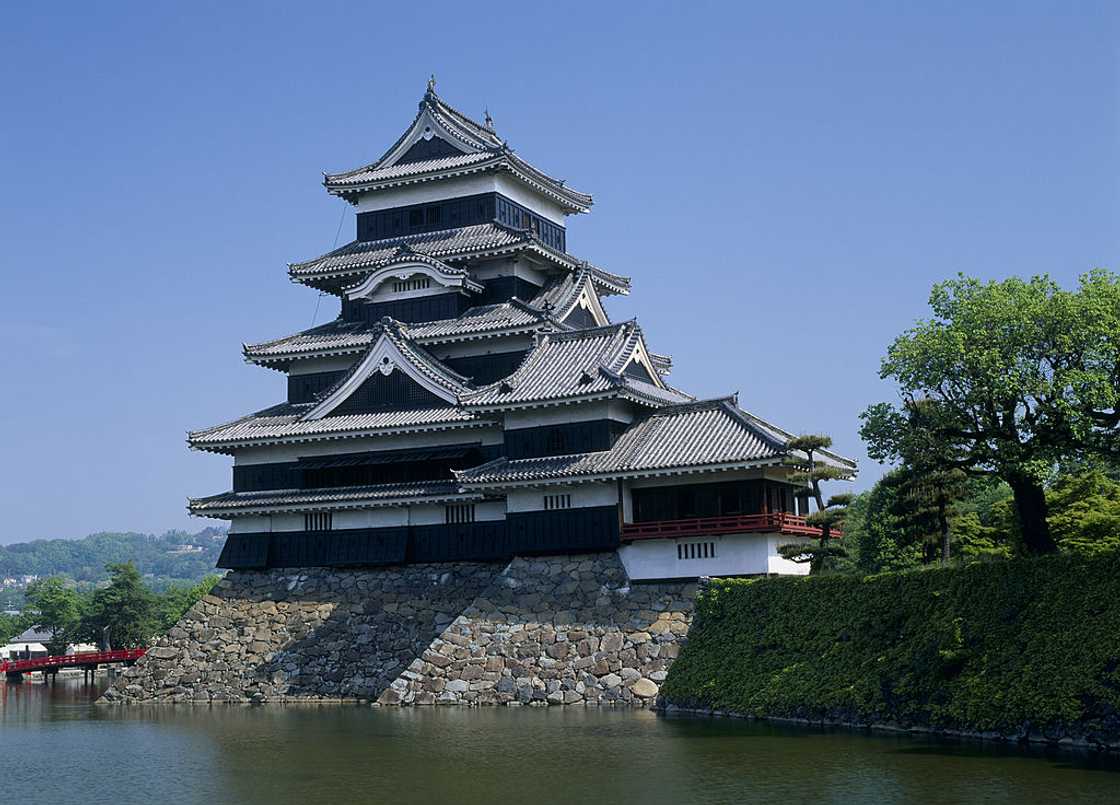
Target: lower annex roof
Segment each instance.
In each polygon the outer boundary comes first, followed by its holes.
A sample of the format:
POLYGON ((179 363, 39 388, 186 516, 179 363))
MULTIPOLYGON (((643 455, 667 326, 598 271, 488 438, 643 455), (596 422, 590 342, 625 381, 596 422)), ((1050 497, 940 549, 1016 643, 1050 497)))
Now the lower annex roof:
MULTIPOLYGON (((794 463, 805 460, 805 455, 788 449, 790 434, 739 409, 733 396, 667 406, 656 410, 630 427, 610 450, 566 455, 512 460, 500 458, 474 468, 456 472, 456 477, 467 487, 497 487, 537 481, 557 481, 594 477, 621 477, 633 475, 670 474, 675 470, 715 469, 788 460, 794 463)), ((855 462, 832 453, 823 453, 822 459, 855 474, 855 462)))

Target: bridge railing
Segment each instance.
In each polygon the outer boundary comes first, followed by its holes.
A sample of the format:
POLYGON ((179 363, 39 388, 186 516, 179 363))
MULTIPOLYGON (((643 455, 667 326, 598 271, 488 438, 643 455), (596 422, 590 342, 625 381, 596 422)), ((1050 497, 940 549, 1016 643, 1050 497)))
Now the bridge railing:
POLYGON ((146 651, 145 647, 101 652, 85 652, 20 660, 7 660, 0 662, 0 673, 15 673, 47 670, 59 668, 88 666, 101 664, 133 661, 143 656, 146 651))

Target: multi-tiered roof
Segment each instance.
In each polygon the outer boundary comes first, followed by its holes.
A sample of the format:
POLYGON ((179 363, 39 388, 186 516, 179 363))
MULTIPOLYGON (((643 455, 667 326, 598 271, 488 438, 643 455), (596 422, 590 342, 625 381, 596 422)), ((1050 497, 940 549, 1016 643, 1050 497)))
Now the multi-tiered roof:
MULTIPOLYGON (((340 298, 341 316, 325 325, 242 347, 247 362, 289 373, 289 399, 225 424, 189 433, 192 448, 236 456, 234 490, 189 502, 194 514, 234 518, 268 514, 406 507, 452 501, 499 501, 504 491, 519 487, 737 469, 802 462, 805 456, 788 448, 789 434, 739 409, 735 397, 699 401, 666 383, 672 359, 651 351, 637 321, 612 323, 601 299, 630 292, 630 280, 572 256, 566 249, 565 216, 588 211, 593 200, 526 162, 496 133, 489 117, 480 124, 442 101, 430 82, 415 118, 395 144, 373 163, 323 179, 328 192, 354 205, 359 213, 357 239, 319 257, 289 265, 290 279, 340 298), (562 438, 541 454, 512 454, 513 437, 534 423, 581 422, 600 416, 615 418, 568 450, 562 438), (352 469, 352 478, 398 478, 328 487, 307 478, 340 478, 352 469)), ((853 470, 848 460, 827 453, 823 459, 853 470)))

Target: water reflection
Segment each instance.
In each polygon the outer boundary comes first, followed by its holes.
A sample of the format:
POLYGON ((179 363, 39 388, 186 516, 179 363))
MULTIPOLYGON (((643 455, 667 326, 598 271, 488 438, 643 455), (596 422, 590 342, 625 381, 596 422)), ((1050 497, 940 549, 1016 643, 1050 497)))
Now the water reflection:
POLYGON ((1012 749, 855 734, 843 731, 812 731, 727 720, 661 718, 645 712, 588 708, 518 709, 377 709, 353 706, 107 708, 89 704, 104 682, 86 687, 76 680, 51 686, 34 683, 0 688, 0 776, 7 791, 21 791, 21 802, 62 802, 81 792, 83 798, 124 803, 157 800, 163 805, 182 803, 383 802, 713 802, 995 802, 1114 801, 1120 783, 1120 760, 1070 754, 1029 756, 1012 749))

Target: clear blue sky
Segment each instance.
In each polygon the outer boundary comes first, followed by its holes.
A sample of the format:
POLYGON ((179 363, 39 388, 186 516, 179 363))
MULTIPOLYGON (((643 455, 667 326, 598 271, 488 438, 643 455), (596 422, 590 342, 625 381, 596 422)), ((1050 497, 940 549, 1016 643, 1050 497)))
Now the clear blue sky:
MULTIPOLYGON (((864 458, 856 416, 868 403, 894 396, 876 372, 888 341, 924 313, 929 286, 959 271, 987 278, 1048 272, 1067 284, 1093 265, 1116 268, 1120 242, 1118 51, 1120 16, 1114 3, 854 3, 506 4, 492 13, 475 3, 318 3, 285 10, 273 4, 183 4, 178 12, 155 4, 22 4, 6 8, 0 31, 0 233, 3 243, 0 541, 205 525, 185 514, 185 498, 228 489, 229 459, 187 451, 184 434, 283 399, 283 375, 242 363, 239 344, 287 334, 312 324, 317 294, 287 281, 285 265, 329 250, 343 214, 343 240, 353 237, 353 214, 320 188, 321 171, 350 168, 379 155, 409 123, 430 72, 446 100, 472 114, 488 106, 500 132, 525 158, 596 197, 593 213, 569 221, 569 251, 635 279, 633 296, 608 305, 616 320, 639 314, 653 349, 675 356, 674 383, 704 397, 740 390, 742 406, 791 430, 831 432, 840 450, 863 460, 861 488, 881 472, 864 458)), ((325 299, 318 321, 335 316, 335 302, 325 299)))

